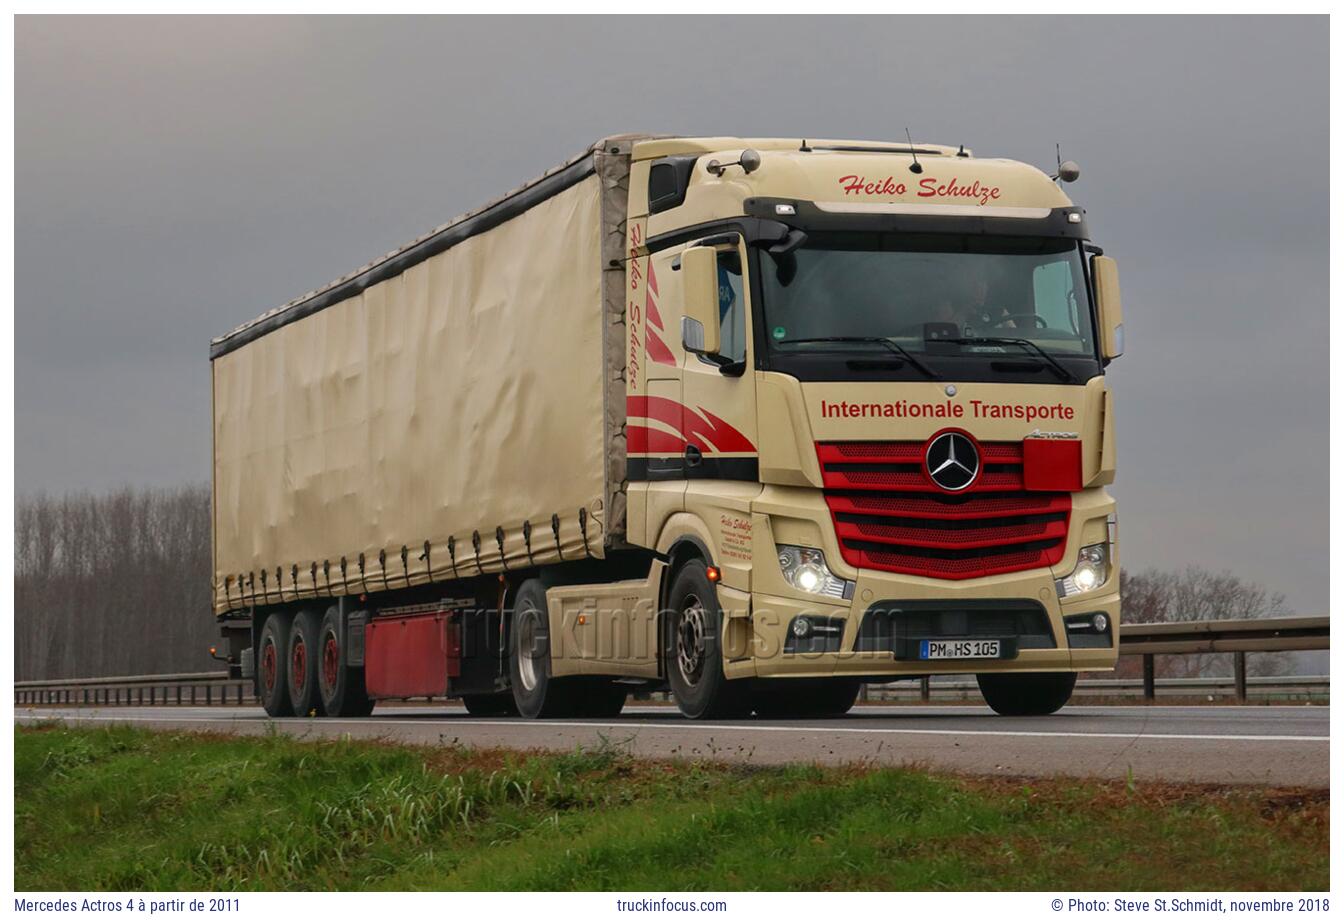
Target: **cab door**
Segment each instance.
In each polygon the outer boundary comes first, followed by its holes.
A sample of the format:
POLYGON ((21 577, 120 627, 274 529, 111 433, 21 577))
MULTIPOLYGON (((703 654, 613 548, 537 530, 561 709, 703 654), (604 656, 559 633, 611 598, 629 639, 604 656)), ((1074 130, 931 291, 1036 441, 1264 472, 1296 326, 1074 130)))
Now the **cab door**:
POLYGON ((630 356, 627 369, 627 427, 629 526, 629 540, 653 548, 668 516, 684 509, 686 443, 682 433, 682 367, 685 357, 680 338, 680 275, 674 270, 676 251, 663 250, 634 260, 631 270, 632 299, 627 310, 630 356))
POLYGON ((692 482, 703 480, 758 483, 755 377, 751 371, 750 338, 752 332, 746 249, 739 236, 730 242, 716 245, 719 296, 720 352, 715 357, 682 352, 681 430, 685 479, 692 482))

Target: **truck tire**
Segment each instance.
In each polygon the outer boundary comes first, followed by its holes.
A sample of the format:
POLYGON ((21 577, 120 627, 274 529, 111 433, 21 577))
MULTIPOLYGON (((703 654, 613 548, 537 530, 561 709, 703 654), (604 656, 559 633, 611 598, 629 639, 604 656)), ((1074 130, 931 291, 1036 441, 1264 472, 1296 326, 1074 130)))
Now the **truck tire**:
POLYGON ((1025 674, 977 674, 977 681, 984 700, 996 713, 1006 716, 1036 716, 1052 714, 1060 709, 1069 701, 1077 680, 1077 673, 1029 673, 1025 674))
POLYGON ((294 712, 289 694, 286 661, 291 618, 288 613, 276 612, 267 616, 261 631, 256 662, 258 689, 262 704, 268 716, 275 718, 292 716, 294 712))
POLYGON ((323 710, 327 716, 338 717, 367 716, 371 713, 375 702, 366 694, 363 667, 351 667, 347 662, 348 653, 347 644, 348 638, 338 608, 332 605, 326 612, 321 623, 317 648, 319 648, 318 681, 323 710))
POLYGON ((303 716, 324 714, 319 688, 321 620, 317 612, 310 608, 299 611, 294 617, 289 632, 287 647, 287 680, 291 705, 296 715, 303 716))
POLYGON ((612 718, 619 715, 625 704, 628 694, 628 687, 608 678, 585 678, 577 681, 573 691, 572 704, 573 714, 580 717, 597 718, 612 718))
POLYGON ((665 669, 673 695, 682 714, 691 719, 740 718, 750 714, 749 686, 746 680, 729 681, 724 674, 721 644, 722 615, 714 586, 708 577, 706 563, 693 559, 681 567, 673 578, 668 596, 668 611, 665 616, 663 651, 665 669))
POLYGON ((753 710, 762 718, 834 718, 846 714, 856 702, 860 689, 860 681, 842 678, 784 679, 758 681, 752 690, 753 710))
POLYGON ((518 716, 518 710, 512 693, 499 693, 495 694, 476 694, 462 696, 460 699, 468 714, 475 717, 510 716, 518 716))
POLYGON ((515 596, 509 633, 509 665, 513 697, 519 714, 528 719, 565 717, 572 712, 572 680, 551 678, 551 650, 548 609, 543 585, 536 578, 523 581, 515 596))

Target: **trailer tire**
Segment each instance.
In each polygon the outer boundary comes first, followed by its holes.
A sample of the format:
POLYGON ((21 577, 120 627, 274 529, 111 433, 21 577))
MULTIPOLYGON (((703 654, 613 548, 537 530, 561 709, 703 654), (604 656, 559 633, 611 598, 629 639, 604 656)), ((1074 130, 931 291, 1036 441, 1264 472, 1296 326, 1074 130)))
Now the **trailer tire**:
POLYGON ((363 667, 353 667, 348 664, 348 637, 338 607, 330 606, 321 621, 318 643, 318 683, 324 714, 334 717, 368 716, 371 712, 375 702, 367 696, 363 667))
POLYGON ((664 666, 673 695, 682 714, 690 719, 721 719, 746 717, 751 711, 750 689, 747 680, 728 680, 724 672, 721 644, 722 615, 714 585, 708 578, 706 563, 698 559, 692 559, 683 565, 674 576, 668 594, 668 610, 664 620, 663 644, 664 666))
POLYGON ((290 627, 287 645, 287 681, 291 705, 296 715, 307 716, 311 714, 322 715, 324 711, 319 685, 321 619, 316 611, 310 608, 299 611, 295 616, 290 627))
POLYGON ((792 718, 796 717, 831 718, 842 716, 849 711, 857 700, 861 685, 859 681, 843 678, 825 678, 821 679, 787 679, 759 681, 753 688, 752 697, 754 711, 760 718, 792 718))
POLYGON ((1005 716, 1038 716, 1051 714, 1059 710, 1069 701, 1077 680, 1077 673, 984 674, 977 674, 977 683, 985 701, 997 714, 1005 716))
POLYGON ((256 667, 258 692, 264 709, 269 717, 278 718, 292 716, 294 712, 289 693, 286 662, 291 617, 286 613, 277 611, 267 616, 260 634, 256 667))
POLYGON ((513 697, 520 715, 529 719, 563 717, 571 714, 574 688, 571 680, 552 678, 551 673, 551 649, 548 608, 544 587, 538 579, 528 579, 522 583, 515 596, 509 632, 509 666, 513 697))
POLYGON ((511 693, 498 693, 494 694, 482 694, 464 695, 460 699, 468 714, 475 717, 510 716, 519 715, 516 703, 511 693))

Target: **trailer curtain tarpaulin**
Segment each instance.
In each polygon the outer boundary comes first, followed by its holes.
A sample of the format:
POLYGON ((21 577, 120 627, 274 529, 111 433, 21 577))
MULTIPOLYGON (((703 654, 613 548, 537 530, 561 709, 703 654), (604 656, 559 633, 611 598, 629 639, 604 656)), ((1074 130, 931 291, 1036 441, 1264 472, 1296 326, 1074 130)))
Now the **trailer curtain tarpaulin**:
POLYGON ((316 310, 313 299, 340 289, 341 281, 215 341, 212 351, 214 418, 214 539, 216 612, 307 596, 355 593, 523 567, 530 561, 524 523, 530 523, 531 559, 538 563, 600 555, 624 530, 623 246, 629 141, 595 144, 587 176, 500 222, 497 210, 545 182, 547 177, 435 232, 443 233, 478 220, 488 228, 316 310), (262 323, 267 330, 248 336, 250 326, 262 323))

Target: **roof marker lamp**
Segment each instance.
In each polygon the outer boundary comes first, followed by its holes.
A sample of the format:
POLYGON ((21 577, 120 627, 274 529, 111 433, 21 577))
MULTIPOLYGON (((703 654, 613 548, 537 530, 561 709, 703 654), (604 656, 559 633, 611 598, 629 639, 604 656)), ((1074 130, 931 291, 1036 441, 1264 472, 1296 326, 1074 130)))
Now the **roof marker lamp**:
POLYGON ((777 546, 779 563, 785 579, 790 585, 801 592, 845 600, 853 597, 854 582, 839 578, 830 571, 822 551, 814 548, 782 544, 777 546))
POLYGON ((1072 573, 1064 578, 1056 580, 1057 595, 1061 598, 1076 596, 1098 589, 1107 581, 1109 574, 1109 548, 1107 544, 1102 543, 1081 547, 1075 568, 1072 573))

